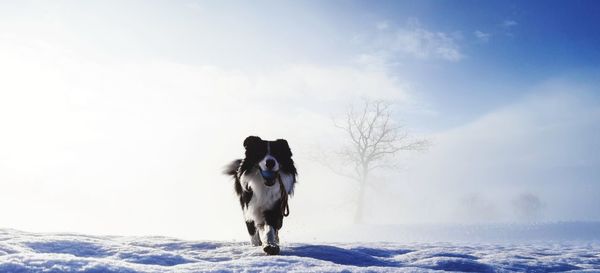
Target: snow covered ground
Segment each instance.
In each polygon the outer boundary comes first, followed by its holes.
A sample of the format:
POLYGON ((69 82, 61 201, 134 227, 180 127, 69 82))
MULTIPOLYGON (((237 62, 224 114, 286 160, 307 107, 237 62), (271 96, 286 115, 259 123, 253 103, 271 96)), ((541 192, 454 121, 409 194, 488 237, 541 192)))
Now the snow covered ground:
POLYGON ((93 236, 73 234, 46 234, 25 232, 9 229, 0 229, 0 272, 176 272, 419 272, 452 271, 475 272, 600 272, 600 245, 597 241, 525 243, 390 243, 353 243, 319 244, 287 243, 282 245, 282 256, 265 256, 260 250, 244 242, 189 241, 163 237, 137 237, 93 236))

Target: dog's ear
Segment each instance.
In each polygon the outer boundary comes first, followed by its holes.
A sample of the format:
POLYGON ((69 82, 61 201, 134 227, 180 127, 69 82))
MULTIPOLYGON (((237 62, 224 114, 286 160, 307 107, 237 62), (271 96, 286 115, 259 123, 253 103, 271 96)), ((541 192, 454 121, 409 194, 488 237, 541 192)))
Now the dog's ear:
POLYGON ((290 157, 292 156, 292 153, 287 141, 284 139, 278 139, 274 142, 280 147, 280 151, 285 154, 282 155, 290 157))
POLYGON ((255 136, 249 136, 244 140, 243 145, 245 149, 247 149, 252 146, 261 141, 263 140, 259 137, 255 136))

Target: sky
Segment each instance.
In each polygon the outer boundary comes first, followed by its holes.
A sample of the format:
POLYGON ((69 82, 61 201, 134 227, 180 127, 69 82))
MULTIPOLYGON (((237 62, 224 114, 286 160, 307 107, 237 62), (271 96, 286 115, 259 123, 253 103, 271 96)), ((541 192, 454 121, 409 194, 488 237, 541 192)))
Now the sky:
POLYGON ((0 187, 1 226, 32 231, 71 231, 97 234, 164 235, 195 239, 245 239, 245 229, 230 179, 220 174, 224 164, 243 155, 242 139, 251 134, 268 139, 286 138, 290 143, 300 175, 285 227, 294 239, 318 238, 318 230, 351 224, 356 185, 325 168, 316 155, 331 154, 347 139, 331 122, 360 99, 382 99, 393 103, 394 119, 415 137, 429 139, 432 144, 426 152, 407 152, 394 159, 401 167, 398 171, 374 173, 367 196, 366 223, 372 225, 495 223, 571 221, 600 221, 600 59, 600 4, 592 1, 306 1, 0 1, 0 187))

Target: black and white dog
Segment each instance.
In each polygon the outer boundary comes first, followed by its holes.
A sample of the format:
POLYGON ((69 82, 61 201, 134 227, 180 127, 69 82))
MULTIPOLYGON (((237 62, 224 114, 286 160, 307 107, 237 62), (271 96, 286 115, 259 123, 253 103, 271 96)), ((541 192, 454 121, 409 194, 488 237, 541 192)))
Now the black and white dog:
POLYGON ((297 172, 292 159, 292 153, 286 140, 280 139, 273 141, 266 141, 256 136, 248 136, 243 143, 245 149, 245 158, 236 160, 227 166, 224 173, 232 176, 235 180, 235 190, 239 198, 248 231, 251 237, 251 241, 254 246, 263 245, 263 250, 269 255, 275 255, 279 253, 279 239, 278 232, 283 223, 283 218, 289 211, 287 205, 288 195, 292 195, 296 181, 297 172))

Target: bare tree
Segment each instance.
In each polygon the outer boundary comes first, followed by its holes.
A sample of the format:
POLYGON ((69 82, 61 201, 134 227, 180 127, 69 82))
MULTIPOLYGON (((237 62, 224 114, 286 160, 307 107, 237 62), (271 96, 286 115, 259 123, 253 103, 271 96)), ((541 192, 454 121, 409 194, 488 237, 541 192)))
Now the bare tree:
POLYGON ((427 140, 416 140, 411 138, 406 128, 396 123, 393 118, 390 103, 382 100, 372 100, 364 99, 359 107, 350 106, 343 120, 334 121, 335 126, 344 131, 349 141, 338 151, 338 155, 344 160, 346 165, 352 169, 346 172, 340 168, 329 166, 331 170, 358 183, 357 204, 354 221, 359 224, 363 220, 364 202, 367 185, 370 183, 370 174, 375 170, 381 168, 395 168, 399 165, 392 159, 401 151, 425 150, 430 144, 427 140))

